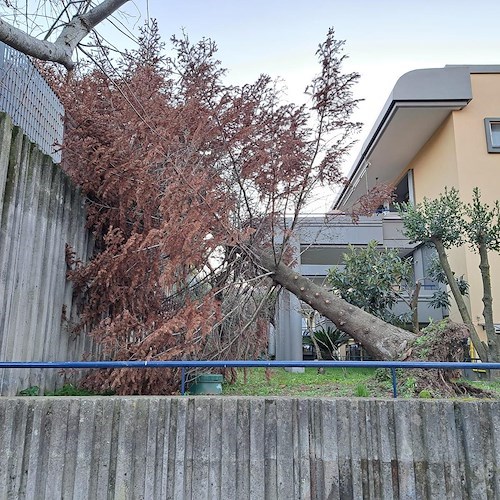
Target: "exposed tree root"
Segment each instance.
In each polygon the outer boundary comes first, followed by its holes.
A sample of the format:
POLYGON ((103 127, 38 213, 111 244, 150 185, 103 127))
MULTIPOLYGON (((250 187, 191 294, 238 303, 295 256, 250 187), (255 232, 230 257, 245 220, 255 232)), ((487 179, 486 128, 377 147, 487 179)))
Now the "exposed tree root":
MULTIPOLYGON (((404 359, 410 361, 459 362, 464 360, 464 354, 469 334, 467 326, 446 320, 431 324, 423 330, 420 335, 407 352, 404 359)), ((404 375, 406 388, 411 390, 417 395, 428 393, 428 397, 454 397, 459 396, 490 397, 491 393, 463 381, 457 381, 463 376, 460 370, 432 370, 416 369, 407 371, 404 375)))

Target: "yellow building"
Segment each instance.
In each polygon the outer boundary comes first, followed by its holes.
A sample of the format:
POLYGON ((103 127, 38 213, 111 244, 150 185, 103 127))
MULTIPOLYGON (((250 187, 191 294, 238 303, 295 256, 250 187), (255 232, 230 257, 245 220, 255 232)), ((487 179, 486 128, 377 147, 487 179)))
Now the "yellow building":
MULTIPOLYGON (((435 198, 447 187, 456 187, 465 202, 471 201, 473 187, 479 187, 482 201, 491 205, 500 198, 500 66, 447 66, 443 68, 415 70, 404 75, 397 82, 391 95, 378 118, 349 174, 349 184, 344 188, 334 206, 336 210, 347 211, 369 189, 378 183, 390 183, 395 187, 398 201, 420 202, 424 197, 435 198)), ((463 275, 470 285, 468 300, 472 319, 480 335, 484 338, 482 310, 482 285, 479 267, 479 256, 465 247, 449 250, 450 264, 457 275, 463 275)), ((494 321, 500 332, 500 255, 492 254, 490 258, 493 291, 494 321)), ((452 306, 450 313, 451 318, 460 321, 457 308, 452 306)))

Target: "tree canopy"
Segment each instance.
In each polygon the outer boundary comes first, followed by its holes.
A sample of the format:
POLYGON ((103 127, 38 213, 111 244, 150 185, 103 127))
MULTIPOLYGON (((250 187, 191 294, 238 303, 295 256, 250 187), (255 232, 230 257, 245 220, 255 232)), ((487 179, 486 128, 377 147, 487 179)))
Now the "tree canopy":
MULTIPOLYGON (((277 264, 292 262, 287 243, 312 190, 321 182, 342 182, 340 163, 359 125, 349 120, 356 103, 351 90, 359 75, 342 73, 343 42, 336 40, 332 29, 317 50, 321 71, 309 86, 310 105, 282 104, 278 85, 264 74, 256 82, 239 87, 224 84, 224 70, 216 58, 216 45, 208 39, 192 44, 186 35, 171 40, 176 56, 165 57, 155 22, 143 28, 139 48, 126 54, 116 70, 103 62, 54 83, 67 110, 67 129, 63 151, 63 166, 87 197, 89 226, 94 233, 98 252, 88 265, 73 262, 69 251, 70 276, 82 298, 82 324, 102 347, 104 353, 117 359, 169 359, 181 357, 256 357, 264 351, 277 291, 276 281, 269 278, 277 264)), ((140 379, 140 374, 116 371, 111 376, 95 374, 93 384, 107 383, 119 390, 127 377, 128 390, 143 392, 168 390, 168 380, 153 371, 140 379)))
POLYGON ((401 207, 400 213, 404 222, 406 236, 414 242, 433 244, 437 251, 441 268, 446 279, 438 278, 441 282, 446 282, 450 288, 464 323, 468 325, 475 349, 482 360, 497 360, 500 350, 493 322, 491 282, 488 251, 500 251, 500 206, 498 201, 491 207, 481 202, 479 188, 473 188, 472 203, 466 204, 460 198, 459 191, 455 188, 446 189, 443 194, 433 200, 425 199, 417 205, 406 204, 401 207), (484 344, 480 339, 473 324, 469 311, 463 299, 463 295, 467 285, 461 278, 456 278, 448 260, 446 249, 463 245, 466 243, 480 256, 480 268, 483 285, 484 316, 488 343, 484 344))
POLYGON ((329 269, 327 281, 332 286, 334 293, 338 294, 345 300, 390 323, 397 324, 404 324, 410 320, 409 313, 406 318, 398 316, 393 312, 393 308, 402 297, 409 284, 413 282, 413 269, 411 259, 404 259, 400 257, 396 249, 378 248, 377 241, 370 241, 366 247, 360 248, 350 247, 349 251, 344 254, 341 263, 342 267, 329 269))

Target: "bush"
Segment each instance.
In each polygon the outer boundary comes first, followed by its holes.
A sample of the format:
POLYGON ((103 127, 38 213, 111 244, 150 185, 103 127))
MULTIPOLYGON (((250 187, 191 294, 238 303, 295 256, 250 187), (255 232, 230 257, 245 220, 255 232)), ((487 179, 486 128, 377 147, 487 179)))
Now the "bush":
POLYGON ((355 389, 354 394, 357 397, 369 397, 370 395, 368 390, 366 386, 362 384, 358 384, 355 389))

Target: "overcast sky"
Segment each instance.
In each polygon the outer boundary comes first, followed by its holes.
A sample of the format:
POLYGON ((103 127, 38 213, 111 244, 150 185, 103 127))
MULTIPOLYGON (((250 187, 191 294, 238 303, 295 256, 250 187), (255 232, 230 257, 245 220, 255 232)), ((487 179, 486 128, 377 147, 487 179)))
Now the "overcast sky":
MULTIPOLYGON (((431 67, 441 67, 447 64, 500 64, 500 0, 415 0, 411 1, 399 0, 254 0, 250 2, 239 0, 184 0, 140 1, 128 5, 127 10, 132 14, 129 25, 135 20, 141 24, 137 16, 157 18, 161 32, 166 39, 184 29, 193 41, 206 36, 216 41, 219 49, 219 58, 228 70, 230 82, 241 84, 253 81, 262 73, 283 78, 289 89, 289 98, 296 102, 301 101, 304 88, 317 70, 315 52, 330 26, 335 28, 337 38, 346 40, 345 51, 350 56, 345 70, 361 73, 361 80, 355 91, 356 97, 365 99, 354 118, 366 124, 359 136, 359 148, 383 106, 399 76, 413 69, 431 67)), ((348 171, 356 155, 355 150, 344 166, 348 171)))

